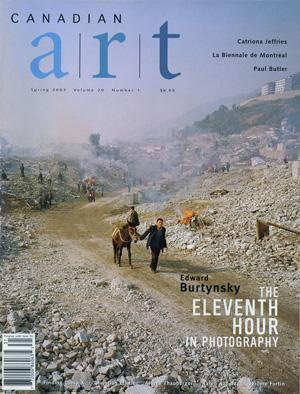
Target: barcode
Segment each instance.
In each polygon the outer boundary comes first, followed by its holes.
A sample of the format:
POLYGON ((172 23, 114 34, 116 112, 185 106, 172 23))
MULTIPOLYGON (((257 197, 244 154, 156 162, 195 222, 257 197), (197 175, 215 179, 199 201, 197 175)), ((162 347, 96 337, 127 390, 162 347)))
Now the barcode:
POLYGON ((34 334, 2 334, 2 390, 35 390, 35 338, 34 334))

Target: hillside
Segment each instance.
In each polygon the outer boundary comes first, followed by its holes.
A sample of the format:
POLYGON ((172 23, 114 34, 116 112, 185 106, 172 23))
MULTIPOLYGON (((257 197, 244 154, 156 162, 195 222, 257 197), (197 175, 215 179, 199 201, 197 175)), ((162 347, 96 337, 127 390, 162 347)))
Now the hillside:
POLYGON ((300 91, 299 89, 297 90, 288 91, 281 93, 271 94, 267 95, 259 96, 243 101, 239 102, 239 106, 250 105, 256 104, 256 103, 264 101, 274 101, 280 99, 289 99, 300 95, 300 91))
POLYGON ((287 118, 297 129, 300 125, 300 95, 286 99, 281 99, 265 101, 257 101, 241 106, 234 106, 230 109, 223 105, 217 110, 208 115, 200 121, 194 122, 193 126, 186 127, 183 131, 183 134, 187 136, 202 133, 217 133, 223 136, 238 134, 252 127, 261 126, 266 126, 276 128, 280 128, 282 119, 287 118))

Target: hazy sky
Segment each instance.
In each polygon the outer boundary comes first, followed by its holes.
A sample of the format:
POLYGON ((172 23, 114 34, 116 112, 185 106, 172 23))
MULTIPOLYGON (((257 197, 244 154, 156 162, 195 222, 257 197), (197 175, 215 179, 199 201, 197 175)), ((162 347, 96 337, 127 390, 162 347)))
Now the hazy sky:
MULTIPOLYGON (((0 121, 0 132, 19 145, 52 141, 86 141, 90 132, 101 132, 105 142, 117 137, 123 139, 130 135, 156 135, 161 132, 158 125, 169 121, 204 103, 253 91, 264 83, 300 71, 300 1, 240 1, 213 0, 203 1, 96 1, 72 0, 30 1, 2 0, 0 8, 0 54, 1 58, 0 93, 1 114, 0 121), (34 38, 48 32, 58 33, 62 41, 62 71, 70 73, 65 77, 58 80, 53 76, 41 80, 31 75, 30 64, 33 58, 54 49, 50 39, 44 39, 37 49, 30 44, 34 38), (117 79, 96 79, 91 76, 99 72, 99 41, 92 37, 106 32, 110 36, 122 31, 126 36, 125 43, 112 43, 109 54, 109 72, 117 75, 117 79), (159 72, 159 40, 151 38, 167 20, 170 33, 180 34, 180 39, 169 39, 169 67, 171 72, 181 72, 180 76, 171 80, 162 79, 159 72), (248 53, 265 51, 269 53, 288 52, 288 59, 244 59, 212 58, 212 52, 244 52, 248 53), (288 45, 237 45, 238 39, 273 39, 287 40, 288 45), (253 72, 253 65, 288 67, 288 72, 253 72), (78 78, 78 48, 79 32, 82 38, 81 79, 78 78), (73 88, 95 88, 95 93, 74 93, 73 88), (139 38, 141 34, 141 78, 138 78, 139 38), (112 93, 113 88, 135 89, 133 93, 112 93), (122 24, 112 23, 113 13, 122 14, 122 24), (51 14, 51 23, 41 23, 41 13, 51 14), (10 18, 14 12, 19 14, 19 24, 12 24, 10 18), (73 13, 81 15, 81 21, 77 24, 71 23, 73 13), (48 88, 50 92, 32 93, 31 88, 43 89, 48 88), (53 93, 52 88, 66 88, 66 93, 53 93), (65 17, 66 23, 56 23, 60 13, 65 17), (36 23, 25 23, 30 12, 36 23), (174 89, 175 92, 161 93, 160 88, 174 89), (107 23, 96 23, 102 13, 107 23), (91 24, 87 23, 87 13, 91 13, 91 24), (105 89, 99 94, 96 89, 105 89)), ((45 70, 52 68, 52 58, 42 66, 45 70)))

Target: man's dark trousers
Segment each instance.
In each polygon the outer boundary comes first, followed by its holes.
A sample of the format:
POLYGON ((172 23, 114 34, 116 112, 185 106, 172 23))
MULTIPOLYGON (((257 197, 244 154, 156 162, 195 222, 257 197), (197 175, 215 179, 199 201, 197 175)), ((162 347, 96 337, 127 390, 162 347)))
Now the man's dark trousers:
POLYGON ((155 271, 157 270, 158 260, 160 252, 160 249, 152 247, 151 248, 151 254, 152 256, 150 266, 153 271, 155 271))

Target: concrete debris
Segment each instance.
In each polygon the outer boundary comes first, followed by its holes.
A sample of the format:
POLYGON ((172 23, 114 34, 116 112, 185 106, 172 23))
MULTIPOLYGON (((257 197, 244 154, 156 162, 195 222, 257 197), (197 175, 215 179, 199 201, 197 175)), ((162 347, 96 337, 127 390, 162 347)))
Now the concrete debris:
MULTIPOLYGON (((36 347, 37 393, 51 392, 114 393, 142 394, 190 392, 205 393, 228 393, 253 394, 263 393, 262 385, 253 384, 251 378, 243 378, 237 367, 237 356, 235 352, 203 347, 192 349, 182 345, 182 338, 190 334, 165 305, 155 308, 156 301, 120 276, 103 279, 98 263, 86 263, 75 251, 71 257, 68 248, 59 248, 60 239, 50 241, 42 234, 38 217, 30 214, 25 206, 12 210, 9 215, 0 215, 1 225, 0 249, 1 255, 0 274, 5 281, 0 282, 0 299, 5 300, 0 309, 0 332, 36 332, 36 347), (64 262, 64 270, 57 270, 64 262), (190 382, 193 387, 187 387, 186 382, 190 382), (35 253, 30 254, 34 246, 35 253), (75 304, 80 298, 80 305, 75 304)), ((173 251, 195 257, 201 265, 234 269, 246 277, 254 276, 259 283, 274 284, 296 289, 298 276, 297 262, 298 250, 294 234, 273 230, 271 235, 255 243, 255 226, 257 217, 300 230, 299 212, 298 179, 292 179, 290 169, 285 166, 275 166, 267 169, 250 169, 233 170, 229 173, 204 174, 189 190, 180 190, 169 202, 140 204, 137 208, 141 222, 138 231, 142 232, 161 215, 165 219, 168 247, 173 251), (178 223, 181 208, 185 206, 192 207, 209 221, 210 225, 194 228, 178 223), (230 190, 217 199, 210 195, 209 190, 230 190)), ((10 173, 6 193, 24 194, 24 200, 35 194, 30 189, 31 182, 26 183, 27 165, 25 161, 25 180, 15 179, 10 173)), ((76 198, 78 192, 67 188, 64 199, 76 198)), ((126 217, 126 212, 118 212, 110 221, 118 220, 122 222, 126 217)), ((61 186, 54 184, 58 192, 61 186)), ((136 247, 145 247, 139 242, 136 247)))
POLYGON ((243 377, 238 381, 237 388, 238 394, 276 394, 276 391, 273 390, 269 388, 267 383, 262 382, 253 380, 248 377, 243 377))
POLYGON ((147 385, 135 385, 128 388, 125 393, 128 394, 155 394, 155 390, 149 386, 147 385))
POLYGON ((219 189, 215 190, 209 193, 211 195, 209 196, 216 197, 223 196, 227 194, 228 192, 229 194, 229 191, 224 189, 219 189))
MULTIPOLYGON (((291 169, 281 165, 269 167, 267 174, 263 169, 248 169, 234 170, 228 174, 202 175, 199 180, 199 184, 194 183, 189 192, 180 191, 171 201, 160 204, 143 204, 137 207, 141 223, 138 229, 141 234, 151 223, 155 223, 157 212, 163 217, 167 230, 167 241, 169 249, 176 249, 192 255, 215 267, 216 261, 219 267, 229 267, 243 274, 247 277, 255 276, 261 283, 297 288, 299 279, 299 272, 298 268, 300 247, 297 234, 288 233, 276 228, 270 228, 270 237, 264 237, 261 241, 256 242, 256 219, 275 223, 279 223, 285 227, 293 229, 298 233, 300 229, 299 181, 291 180, 291 169), (179 206, 189 206, 190 210, 201 211, 201 215, 207 218, 211 224, 200 228, 193 228, 178 223, 178 210, 179 206), (207 190, 218 190, 230 190, 231 192, 222 196, 216 201, 207 190)), ((123 220, 123 216, 119 215, 115 220, 123 220)))

